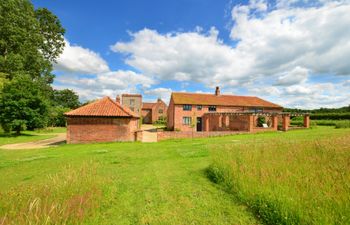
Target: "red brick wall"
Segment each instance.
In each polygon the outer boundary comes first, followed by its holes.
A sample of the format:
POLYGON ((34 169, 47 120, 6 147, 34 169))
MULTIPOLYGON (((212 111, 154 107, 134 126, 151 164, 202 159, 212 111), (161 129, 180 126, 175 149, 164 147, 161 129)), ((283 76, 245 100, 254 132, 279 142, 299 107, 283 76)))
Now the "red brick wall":
POLYGON ((67 117, 67 143, 78 143, 101 142, 126 141, 135 141, 135 133, 137 130, 138 122, 138 118, 110 118, 88 117, 67 117))
POLYGON ((153 106, 152 113, 152 123, 158 120, 161 116, 166 117, 167 115, 167 105, 162 101, 158 100, 156 105, 155 106, 154 108, 153 106), (162 111, 163 109, 163 113, 159 113, 160 108, 162 111))
MULTIPOLYGON (((239 134, 250 133, 247 131, 218 131, 202 132, 182 131, 176 132, 178 131, 158 131, 157 133, 157 137, 158 141, 163 140, 170 139, 191 138, 204 138, 218 136, 223 136, 239 134)), ((252 133, 267 132, 275 131, 278 129, 270 128, 254 128, 251 132, 252 133)))
POLYGON ((173 130, 174 128, 174 106, 172 98, 171 97, 167 111, 167 127, 169 130, 173 130))
POLYGON ((150 109, 142 109, 142 117, 143 123, 150 124, 148 123, 152 123, 152 110, 150 109))

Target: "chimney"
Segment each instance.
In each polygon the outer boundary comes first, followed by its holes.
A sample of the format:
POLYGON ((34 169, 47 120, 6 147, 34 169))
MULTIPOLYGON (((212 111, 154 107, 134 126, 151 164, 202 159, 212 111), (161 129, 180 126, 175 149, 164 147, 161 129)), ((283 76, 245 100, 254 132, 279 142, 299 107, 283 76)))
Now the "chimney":
POLYGON ((220 95, 220 89, 218 85, 215 90, 215 95, 218 96, 220 95))
POLYGON ((116 100, 116 102, 120 103, 120 97, 121 96, 117 95, 116 100))

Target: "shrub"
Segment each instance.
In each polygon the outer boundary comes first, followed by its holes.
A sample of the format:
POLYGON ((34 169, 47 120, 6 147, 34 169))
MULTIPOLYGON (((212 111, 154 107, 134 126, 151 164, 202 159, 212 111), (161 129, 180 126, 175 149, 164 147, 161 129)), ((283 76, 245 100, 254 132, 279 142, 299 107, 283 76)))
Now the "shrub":
POLYGON ((350 120, 347 120, 343 121, 337 121, 335 124, 335 128, 350 128, 350 120))
POLYGON ((311 120, 350 120, 350 113, 320 113, 316 114, 311 114, 310 117, 311 120))

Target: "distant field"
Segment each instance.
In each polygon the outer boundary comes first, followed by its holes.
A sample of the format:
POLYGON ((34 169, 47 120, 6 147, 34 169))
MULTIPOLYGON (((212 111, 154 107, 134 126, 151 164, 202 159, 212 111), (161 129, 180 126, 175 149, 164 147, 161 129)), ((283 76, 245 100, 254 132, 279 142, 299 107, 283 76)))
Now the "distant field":
POLYGON ((350 198, 349 181, 349 150, 349 129, 336 129, 329 127, 319 127, 314 129, 228 136, 202 139, 170 140, 157 143, 119 143, 63 145, 55 148, 36 150, 0 150, 0 176, 3 178, 0 183, 0 223, 11 224, 176 224, 262 224, 267 213, 277 217, 269 224, 283 224, 280 215, 293 218, 307 225, 312 215, 317 215, 311 223, 328 221, 330 225, 338 222, 346 224, 349 213, 342 217, 350 208, 344 202, 350 198), (256 195, 261 201, 253 207, 247 199, 254 199, 256 195), (269 210, 261 210, 260 206, 264 207, 265 202, 269 210), (237 184, 238 189, 232 189, 231 184, 237 184), (235 176, 236 167, 242 172, 235 176), (231 174, 222 178, 220 174, 231 174), (272 206, 268 200, 274 199, 272 206))

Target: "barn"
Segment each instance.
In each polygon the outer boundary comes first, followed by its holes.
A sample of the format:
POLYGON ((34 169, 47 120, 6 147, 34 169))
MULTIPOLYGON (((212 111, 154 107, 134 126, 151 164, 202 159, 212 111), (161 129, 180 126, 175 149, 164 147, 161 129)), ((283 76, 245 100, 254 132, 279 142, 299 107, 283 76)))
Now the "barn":
POLYGON ((105 97, 101 99, 66 113, 65 114, 67 121, 67 143, 80 143, 103 142, 128 141, 135 141, 137 138, 137 133, 139 125, 139 116, 126 107, 124 107, 117 102, 108 97, 105 97))

